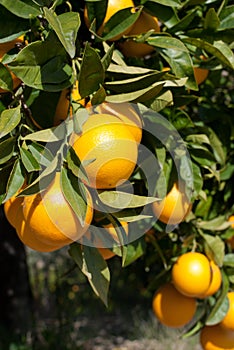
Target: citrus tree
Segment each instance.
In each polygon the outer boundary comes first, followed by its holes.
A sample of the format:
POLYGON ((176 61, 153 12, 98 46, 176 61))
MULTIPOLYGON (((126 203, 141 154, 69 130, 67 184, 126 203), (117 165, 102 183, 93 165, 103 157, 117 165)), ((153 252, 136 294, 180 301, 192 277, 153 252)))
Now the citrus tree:
POLYGON ((234 147, 233 128, 233 75, 234 61, 233 50, 234 7, 226 1, 172 0, 120 1, 101 1, 0 0, 1 21, 0 26, 0 177, 0 197, 7 218, 24 244, 33 249, 46 253, 67 246, 70 256, 88 279, 93 290, 107 306, 110 277, 108 259, 118 255, 124 269, 141 257, 148 269, 147 288, 152 294, 152 306, 156 316, 165 325, 175 327, 187 326, 183 336, 190 336, 201 330, 201 343, 204 349, 221 349, 220 340, 233 349, 233 326, 224 321, 234 302, 229 297, 234 284, 233 223, 230 219, 234 211, 233 200, 234 147), (183 307, 182 319, 173 319, 183 307))

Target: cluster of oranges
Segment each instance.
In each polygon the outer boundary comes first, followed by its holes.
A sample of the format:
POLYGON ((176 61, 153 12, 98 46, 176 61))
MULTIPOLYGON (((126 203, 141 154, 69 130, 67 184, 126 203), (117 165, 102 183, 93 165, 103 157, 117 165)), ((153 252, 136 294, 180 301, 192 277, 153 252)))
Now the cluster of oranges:
MULTIPOLYGON (((153 46, 143 42, 138 42, 134 40, 136 38, 141 35, 145 34, 149 32, 158 33, 160 32, 160 23, 157 17, 153 16, 144 10, 142 10, 138 18, 133 25, 130 26, 121 33, 110 40, 116 42, 116 46, 125 57, 131 57, 144 58, 144 57, 152 54, 155 50, 153 46)), ((132 8, 132 11, 136 11, 135 5, 132 0, 109 0, 107 5, 106 14, 102 24, 98 29, 97 32, 98 35, 103 35, 104 27, 109 20, 113 16, 120 10, 128 8, 132 8)), ((208 76, 209 71, 205 68, 200 68, 199 65, 194 65, 194 76, 197 83, 199 85, 205 81, 208 76)), ((85 7, 84 14, 84 20, 87 26, 90 27, 90 23, 89 21, 87 7, 85 7)), ((199 57, 199 61, 205 61, 205 56, 199 57)), ((166 67, 162 70, 170 70, 170 68, 166 67)))
MULTIPOLYGON (((157 290, 153 298, 152 307, 155 315, 161 323, 169 327, 183 327, 190 323, 196 316, 197 306, 198 302, 212 296, 220 290, 222 283, 222 276, 220 268, 214 261, 210 261, 205 255, 199 252, 187 252, 178 257, 171 270, 171 281, 164 284, 157 290)), ((201 344, 204 350, 212 350, 233 349, 234 339, 234 292, 231 291, 226 294, 229 301, 229 309, 221 322, 213 326, 204 325, 200 333, 200 338, 201 344)))
MULTIPOLYGON (((82 131, 78 134, 71 134, 69 143, 81 161, 87 175, 81 179, 85 183, 87 204, 84 225, 80 222, 65 197, 61 187, 61 172, 56 172, 53 180, 45 191, 28 196, 15 196, 8 200, 4 205, 6 217, 15 228, 18 235, 22 242, 33 249, 44 252, 53 251, 80 239, 86 234, 86 241, 91 234, 88 229, 91 223, 97 222, 93 207, 93 202, 91 194, 92 190, 112 189, 129 179, 135 168, 138 156, 138 148, 142 135, 142 122, 140 117, 133 105, 127 103, 115 104, 108 104, 104 102, 95 109, 91 106, 87 106, 88 116, 82 127, 82 131)), ((109 223, 103 226, 107 232, 116 242, 118 238, 113 224, 109 223)), ((95 246, 99 245, 100 252, 106 260, 115 254, 109 249, 100 247, 102 242, 98 241, 95 246)), ((128 230, 127 223, 120 223, 127 234, 128 230)))

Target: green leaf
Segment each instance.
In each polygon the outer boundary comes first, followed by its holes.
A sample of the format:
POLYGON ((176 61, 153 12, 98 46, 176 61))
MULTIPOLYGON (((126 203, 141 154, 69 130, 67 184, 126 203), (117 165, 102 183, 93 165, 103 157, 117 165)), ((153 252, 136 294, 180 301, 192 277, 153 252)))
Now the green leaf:
POLYGON ((224 257, 225 251, 225 245, 221 238, 218 236, 213 236, 208 234, 204 234, 202 235, 205 241, 205 250, 206 254, 210 259, 215 261, 217 265, 222 266, 223 264, 224 257))
POLYGON ((22 196, 26 196, 34 194, 42 191, 48 187, 51 182, 54 178, 54 175, 58 165, 58 158, 56 157, 55 156, 53 160, 47 168, 41 172, 37 178, 22 191, 21 191, 20 195, 22 196))
POLYGON ((80 26, 80 18, 79 13, 73 12, 67 12, 60 14, 62 15, 57 16, 55 12, 51 9, 44 7, 45 18, 47 19, 49 23, 56 33, 60 41, 72 59, 73 58, 74 58, 76 51, 76 46, 75 44, 77 36, 77 33, 80 26))
POLYGON ((12 167, 8 165, 0 169, 0 180, 1 178, 0 185, 0 204, 3 201, 6 195, 6 192, 7 184, 12 168, 12 167))
POLYGON ((204 24, 204 29, 211 31, 213 31, 217 30, 220 24, 220 21, 218 16, 214 8, 210 8, 206 14, 204 24))
POLYGON ((8 64, 9 68, 27 85, 34 88, 49 91, 59 91, 72 85, 73 81, 72 71, 72 67, 68 64, 65 50, 58 40, 55 35, 51 34, 45 41, 37 41, 27 45, 22 49, 14 60, 8 64))
MULTIPOLYGON (((159 3, 160 4, 165 6, 174 7, 179 7, 181 6, 181 2, 178 0, 151 0, 151 2, 159 3)), ((144 0, 143 3, 145 2, 144 0)))
POLYGON ((229 224, 226 219, 225 215, 220 215, 215 218, 211 220, 205 221, 197 221, 196 226, 204 230, 217 231, 224 230, 228 228, 229 226, 229 224))
POLYGON ((157 112, 161 111, 163 109, 168 106, 172 105, 173 103, 173 95, 171 91, 169 90, 166 91, 158 95, 154 100, 150 102, 150 108, 157 112))
POLYGON ((25 1, 17 0, 0 0, 0 4, 7 8, 8 10, 19 17, 24 18, 28 18, 35 17, 41 15, 40 9, 39 8, 36 4, 31 1, 23 0, 25 1))
POLYGON ((168 37, 156 35, 152 35, 146 40, 148 44, 154 46, 157 50, 168 63, 172 69, 175 75, 180 78, 188 77, 186 84, 187 87, 194 90, 197 90, 197 85, 195 81, 192 60, 186 47, 183 42, 176 38, 172 37, 168 37))
POLYGON ((18 158, 15 162, 9 177, 7 184, 7 188, 6 197, 4 198, 4 202, 6 201, 16 194, 22 187, 25 179, 21 162, 18 158))
POLYGON ((98 54, 95 49, 94 49, 87 43, 85 47, 84 53, 79 74, 78 78, 79 82, 79 87, 81 98, 83 98, 91 94, 99 89, 101 83, 102 85, 104 81, 104 69, 100 58, 98 54))
POLYGON ((2 112, 0 118, 0 138, 3 137, 15 129, 15 128, 19 123, 21 119, 21 116, 20 111, 21 107, 20 105, 15 108, 7 109, 2 112))
POLYGON ((234 253, 231 253, 227 254, 224 256, 223 265, 226 266, 230 267, 234 267, 234 253))
POLYGON ((12 77, 10 72, 5 65, 0 62, 0 88, 1 88, 5 90, 12 91, 13 89, 13 82, 12 77))
POLYGON ((118 209, 129 208, 135 208, 147 205, 148 204, 152 203, 158 200, 157 198, 153 197, 148 197, 136 195, 129 193, 117 191, 113 191, 109 190, 108 191, 104 191, 99 193, 99 197, 103 203, 104 204, 110 207, 118 209))
POLYGON ((87 8, 89 22, 92 23, 95 18, 95 25, 97 29, 100 27, 103 22, 104 18, 105 18, 108 0, 95 0, 93 1, 85 1, 85 5, 87 8))
POLYGON ((134 241, 123 247, 124 251, 123 257, 123 261, 122 266, 125 267, 131 264, 132 263, 144 254, 146 246, 146 243, 144 237, 134 241))
POLYGON ((107 22, 104 26, 104 27, 102 35, 102 40, 106 41, 108 40, 112 40, 119 36, 129 28, 130 29, 132 25, 133 25, 140 15, 142 8, 143 7, 139 7, 139 10, 133 13, 132 12, 132 8, 125 8, 120 10, 113 15, 107 22))
POLYGON ((15 137, 11 137, 5 140, 0 143, 0 164, 2 164, 8 161, 12 156, 14 151, 15 145, 16 140, 15 137))
POLYGON ((166 0, 163 5, 160 0, 156 1, 146 1, 144 5, 145 9, 148 9, 151 13, 153 15, 157 14, 157 18, 168 28, 170 28, 174 26, 180 21, 177 13, 176 8, 169 6, 166 5, 167 0, 166 0))
POLYGON ((206 320, 206 325, 214 325, 219 323, 224 317, 229 308, 229 304, 227 296, 227 294, 229 287, 229 283, 228 278, 224 272, 222 272, 222 291, 213 308, 210 312, 206 320))
POLYGON ((13 14, 4 7, 1 4, 0 6, 1 19, 0 24, 0 43, 8 42, 17 38, 21 35, 23 34, 30 29, 30 25, 29 20, 25 19, 23 19, 13 14))
POLYGON ((94 247, 82 246, 74 242, 69 249, 69 253, 80 269, 87 278, 91 286, 95 293, 104 303, 107 307, 108 302, 107 301, 110 279, 110 272, 107 265, 106 261, 102 257, 98 250, 94 247))
MULTIPOLYGON (((82 226, 84 226, 86 213, 87 209, 87 205, 82 193, 82 190, 81 190, 84 185, 82 185, 77 177, 72 174, 71 171, 67 170, 66 168, 62 168, 61 173, 61 187, 64 195, 66 199, 76 215, 82 226)), ((83 193, 84 193, 84 187, 83 189, 83 193)))
POLYGON ((177 33, 182 31, 186 31, 186 30, 190 24, 194 19, 197 16, 198 12, 198 8, 196 7, 187 13, 180 21, 170 28, 169 32, 172 33, 177 33))
POLYGON ((40 130, 33 133, 31 133, 22 138, 24 140, 30 140, 34 141, 47 142, 47 143, 59 141, 63 140, 66 135, 66 129, 64 123, 63 123, 59 125, 59 126, 43 130, 40 130))
POLYGON ((234 5, 232 5, 224 7, 220 14, 219 19, 220 17, 220 25, 218 29, 221 30, 231 29, 234 28, 234 5))
POLYGON ((31 153, 35 159, 36 159, 39 164, 46 167, 49 166, 49 165, 53 159, 53 155, 52 154, 49 150, 38 143, 34 142, 32 142, 32 143, 28 145, 28 148, 31 153))
POLYGON ((40 165, 37 161, 33 156, 31 152, 28 150, 22 147, 21 146, 20 151, 21 159, 23 164, 25 168, 28 172, 39 171, 40 169, 40 165))
POLYGON ((106 88, 111 90, 112 91, 119 92, 123 93, 128 92, 141 90, 147 88, 151 85, 156 82, 161 82, 162 84, 162 77, 164 77, 166 73, 164 72, 156 72, 158 71, 147 74, 143 76, 132 77, 127 79, 121 80, 116 80, 104 83, 106 88))
POLYGON ((186 37, 188 38, 183 38, 183 42, 190 44, 200 49, 204 50, 208 53, 214 56, 223 64, 233 69, 234 67, 234 56, 232 51, 227 44, 220 40, 221 41, 214 41, 213 45, 210 43, 202 39, 198 38, 190 38, 186 37))

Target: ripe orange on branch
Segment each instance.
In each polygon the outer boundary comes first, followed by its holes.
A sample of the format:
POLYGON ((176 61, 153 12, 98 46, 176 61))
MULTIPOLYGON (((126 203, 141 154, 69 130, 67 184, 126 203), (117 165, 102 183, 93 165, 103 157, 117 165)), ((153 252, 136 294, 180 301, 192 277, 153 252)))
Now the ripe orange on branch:
POLYGON ((153 203, 152 207, 155 215, 158 219, 164 223, 169 224, 177 224, 184 220, 190 211, 192 206, 189 200, 183 191, 181 191, 176 183, 175 183, 169 193, 165 197, 162 201, 158 201, 153 203))
POLYGON ((212 277, 209 259, 204 254, 197 252, 189 252, 179 256, 177 260, 174 264, 172 268, 172 280, 177 290, 181 293, 187 296, 192 297, 198 297, 206 293, 210 285, 212 277))
POLYGON ((21 241, 32 249, 44 252, 56 250, 77 240, 86 232, 92 220, 93 215, 92 199, 88 191, 87 194, 87 199, 88 203, 86 213, 84 226, 83 227, 76 215, 63 195, 60 183, 60 173, 56 173, 54 180, 51 183, 43 192, 21 198, 11 199, 5 203, 5 211, 7 216, 13 224, 21 241), (15 216, 15 220, 12 220, 12 213, 17 207, 18 209, 15 216))
POLYGON ((218 325, 210 326, 206 326, 201 330, 200 335, 200 342, 203 349, 204 350, 234 350, 234 332, 230 330, 223 328, 219 323, 218 325))
POLYGON ((229 302, 229 308, 225 316, 221 322, 220 321, 221 326, 222 326, 230 330, 234 331, 234 291, 229 291, 227 295, 229 302))
MULTIPOLYGON (((72 146, 77 155, 83 164, 89 180, 87 185, 99 189, 103 189, 114 188, 128 180, 134 170, 137 161, 138 153, 138 146, 133 136, 126 126, 115 116, 106 114, 94 114, 89 116, 87 120, 83 125, 82 133, 76 139, 72 146)), ((71 139, 75 140, 73 134, 71 139)))
POLYGON ((133 104, 127 102, 119 103, 114 103, 104 102, 99 105, 95 107, 95 112, 96 112, 100 114, 109 114, 115 116, 121 120, 133 135, 137 143, 141 143, 142 133, 142 120, 141 118, 135 109, 133 104))
POLYGON ((222 282, 222 276, 221 271, 219 267, 214 261, 210 261, 211 275, 211 281, 208 290, 202 295, 198 298, 202 298, 202 299, 210 296, 214 294, 220 289, 222 282))
POLYGON ((159 288, 156 292, 153 298, 152 307, 155 315, 161 323, 169 327, 174 327, 176 328, 184 326, 192 320, 195 314, 196 310, 196 299, 185 296, 179 292, 171 283, 166 283, 159 288))
MULTIPOLYGON (((151 15, 144 11, 142 11, 139 17, 134 24, 132 28, 129 32, 128 35, 134 36, 146 33, 150 30, 152 30, 155 32, 160 32, 160 27, 157 18, 151 15)), ((144 43, 138 43, 131 39, 127 39, 127 40, 121 43, 119 43, 119 48, 123 55, 127 57, 143 57, 150 54, 154 51, 154 47, 148 44, 144 43)))

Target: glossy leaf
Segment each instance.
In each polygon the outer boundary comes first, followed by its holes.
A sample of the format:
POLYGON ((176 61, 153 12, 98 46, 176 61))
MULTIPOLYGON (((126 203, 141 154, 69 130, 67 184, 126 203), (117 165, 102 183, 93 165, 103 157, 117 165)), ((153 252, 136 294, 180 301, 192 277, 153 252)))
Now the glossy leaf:
POLYGON ((20 160, 18 158, 15 162, 9 177, 7 184, 7 193, 5 199, 4 197, 4 201, 6 201, 13 196, 21 189, 23 185, 25 180, 23 168, 20 160))
POLYGON ((191 58, 188 50, 181 40, 177 40, 179 39, 172 37, 156 36, 152 36, 147 39, 147 41, 150 45, 154 46, 157 50, 163 57, 168 63, 172 69, 175 75, 180 78, 188 77, 186 84, 187 87, 194 90, 197 90, 197 86, 195 80, 193 70, 193 66, 191 58))
POLYGON ((195 46, 206 51, 210 54, 215 56, 222 64, 231 68, 234 68, 234 57, 233 53, 226 43, 220 40, 221 41, 214 41, 213 45, 206 41, 199 38, 184 38, 183 41, 184 42, 195 46))
POLYGON ((28 172, 36 171, 40 170, 40 165, 37 161, 33 156, 31 152, 28 150, 22 147, 21 146, 20 151, 21 159, 24 166, 28 172))
POLYGON ((83 57, 78 79, 79 81, 79 87, 81 98, 83 98, 91 94, 99 89, 100 84, 103 84, 104 78, 104 71, 102 63, 100 58, 98 54, 95 49, 94 49, 88 44, 86 44, 83 57))
MULTIPOLYGON (((82 187, 83 187, 82 183, 80 183, 79 179, 75 176, 68 170, 64 168, 62 168, 61 173, 61 187, 64 195, 66 199, 75 213, 82 226, 84 225, 85 218, 87 209, 86 198, 84 198, 84 193, 82 194, 82 187)), ((84 187, 83 190, 84 191, 84 187)))
POLYGON ((139 7, 139 10, 135 12, 132 12, 132 8, 128 8, 122 9, 115 13, 107 22, 104 27, 102 36, 102 40, 106 40, 104 41, 110 40, 120 35, 127 30, 131 28, 132 24, 133 25, 140 15, 142 8, 143 7, 139 7))
POLYGON ((154 197, 148 197, 136 195, 129 193, 117 191, 113 191, 109 190, 111 191, 104 191, 99 193, 99 197, 104 204, 111 207, 119 209, 126 208, 135 208, 139 207, 144 206, 147 204, 152 203, 158 199, 154 197))
POLYGON ((3 65, 0 61, 0 88, 6 90, 12 91, 13 87, 13 81, 11 75, 9 71, 6 67, 7 66, 3 65))
POLYGON ((22 18, 28 18, 35 17, 41 14, 39 7, 34 3, 31 1, 11 0, 0 0, 0 4, 7 8, 8 10, 17 16, 21 17, 22 18))
POLYGON ((224 7, 220 14, 219 19, 220 17, 220 23, 219 30, 223 30, 230 29, 234 28, 234 5, 229 5, 231 6, 224 7))
POLYGON ((21 115, 20 110, 21 110, 21 106, 20 105, 15 108, 7 109, 2 112, 0 118, 0 138, 4 137, 6 135, 15 129, 15 128, 19 123, 21 119, 21 115))
POLYGON ((72 70, 71 66, 67 63, 66 52, 55 36, 51 35, 46 41, 37 41, 29 44, 20 51, 15 60, 8 65, 15 74, 26 84, 31 87, 48 91, 60 91, 65 88, 70 86, 73 83, 72 70))
POLYGON ((70 12, 62 13, 61 15, 57 16, 55 12, 52 11, 52 10, 45 7, 44 9, 45 17, 48 21, 56 33, 60 41, 72 59, 73 58, 74 58, 76 51, 76 46, 75 44, 78 30, 80 26, 80 18, 79 13, 74 12, 70 12))

